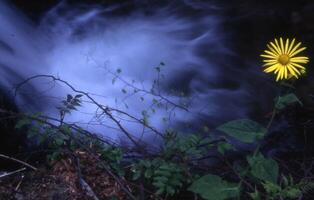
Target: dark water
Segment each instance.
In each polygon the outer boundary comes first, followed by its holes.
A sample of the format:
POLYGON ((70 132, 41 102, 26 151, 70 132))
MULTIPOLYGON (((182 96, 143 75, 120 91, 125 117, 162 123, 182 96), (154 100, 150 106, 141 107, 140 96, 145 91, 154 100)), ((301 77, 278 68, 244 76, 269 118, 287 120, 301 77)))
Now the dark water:
MULTIPOLYGON (((181 101, 190 102, 189 112, 179 109, 175 110, 176 115, 169 116, 169 112, 163 108, 156 109, 156 113, 149 110, 149 123, 161 129, 169 127, 189 127, 193 130, 203 126, 213 127, 227 120, 248 117, 264 122, 264 115, 271 110, 278 86, 272 77, 263 73, 259 56, 267 43, 275 37, 296 37, 308 47, 307 54, 313 55, 314 27, 312 27, 314 4, 309 1, 297 1, 290 3, 283 1, 266 1, 262 3, 258 1, 102 1, 57 1, 51 0, 43 2, 16 0, 0 4, 0 63, 3 78, 0 83, 6 89, 26 78, 36 74, 52 74, 68 81, 80 90, 91 92, 98 101, 126 111, 140 118, 142 111, 149 108, 153 98, 146 96, 144 103, 140 99, 141 95, 136 95, 126 98, 127 94, 120 92, 126 86, 118 81, 112 86, 112 78, 106 70, 114 71, 118 68, 122 70, 121 77, 130 82, 135 81, 135 85, 139 87, 144 86, 148 91, 156 75, 155 67, 161 62, 166 63, 162 70, 165 76, 161 84, 162 94, 177 104, 181 101), (164 117, 171 118, 170 122, 163 122, 164 117), (184 98, 177 94, 184 92, 184 98)), ((22 111, 40 111, 57 117, 58 113, 55 108, 63 97, 70 91, 59 85, 53 87, 45 80, 38 80, 25 87, 17 100, 17 104, 22 111)), ((80 110, 71 114, 66 120, 79 123, 83 126, 112 138, 120 138, 107 120, 95 118, 95 106, 85 102, 80 110)), ((313 90, 312 71, 310 63, 307 77, 297 82, 299 94, 305 103, 312 104, 311 99, 307 97, 313 90)), ((125 126, 134 133, 142 128, 132 123, 125 122, 125 126)))

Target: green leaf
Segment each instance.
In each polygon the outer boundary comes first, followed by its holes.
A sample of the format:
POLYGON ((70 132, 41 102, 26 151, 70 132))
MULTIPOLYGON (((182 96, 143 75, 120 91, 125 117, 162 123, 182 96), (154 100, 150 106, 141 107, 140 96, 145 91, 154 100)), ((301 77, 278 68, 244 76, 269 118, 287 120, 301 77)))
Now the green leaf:
POLYGON ((296 188, 289 188, 284 191, 284 196, 290 199, 295 199, 299 197, 302 193, 302 191, 300 189, 296 188))
POLYGON ((217 130, 221 131, 225 133, 230 136, 235 138, 242 142, 247 143, 252 143, 259 139, 263 138, 267 131, 263 126, 256 122, 249 119, 239 119, 241 120, 236 120, 228 122, 218 127, 217 130))
POLYGON ((149 169, 146 170, 144 174, 144 177, 149 179, 150 178, 152 177, 154 172, 153 171, 153 170, 149 168, 149 169))
POLYGON ((67 134, 67 135, 71 134, 71 127, 69 125, 63 124, 65 125, 61 125, 59 128, 62 133, 62 135, 67 134))
POLYGON ((56 138, 55 140, 55 144, 58 146, 62 146, 64 144, 64 140, 60 138, 56 138))
POLYGON ((255 187, 255 191, 251 193, 248 193, 251 199, 252 200, 261 200, 260 193, 259 195, 258 189, 257 191, 255 187))
POLYGON ((276 184, 277 182, 278 177, 279 169, 278 165, 276 161, 272 159, 267 159, 260 153, 254 156, 248 157, 247 156, 247 160, 251 168, 251 173, 254 177, 264 181, 267 181, 276 184))
POLYGON ((80 98, 84 95, 82 94, 77 94, 77 96, 76 94, 74 98, 76 98, 74 99, 80 98))
POLYGON ((226 142, 220 142, 217 147, 218 152, 222 154, 223 155, 224 155, 226 151, 233 149, 233 146, 230 144, 226 142))
POLYGON ((24 118, 20 120, 19 120, 15 126, 16 129, 20 129, 25 126, 28 125, 30 125, 32 121, 28 118, 24 118))
POLYGON ((275 104, 276 109, 281 110, 285 108, 287 106, 294 103, 300 103, 298 104, 302 105, 302 103, 294 93, 290 93, 288 94, 283 96, 279 96, 277 100, 276 105, 275 104))
POLYGON ((163 187, 159 187, 161 188, 157 190, 155 194, 157 195, 157 196, 162 194, 163 193, 165 188, 163 187))
POLYGON ((141 171, 140 170, 136 170, 133 174, 132 180, 134 180, 134 181, 139 179, 141 176, 141 171))
POLYGON ((169 186, 166 187, 166 192, 171 195, 174 195, 175 193, 175 189, 169 186))
POLYGON ((268 195, 274 197, 278 197, 276 196, 280 195, 281 190, 282 190, 280 186, 275 183, 274 183, 267 181, 264 183, 262 183, 263 186, 268 195))
POLYGON ((67 94, 67 102, 70 102, 73 98, 73 96, 69 94, 67 94))
POLYGON ((210 200, 223 200, 237 197, 239 194, 240 189, 237 184, 233 183, 230 183, 221 179, 219 176, 209 174, 204 176, 193 182, 193 183, 188 189, 188 190, 200 195, 203 199, 210 200))

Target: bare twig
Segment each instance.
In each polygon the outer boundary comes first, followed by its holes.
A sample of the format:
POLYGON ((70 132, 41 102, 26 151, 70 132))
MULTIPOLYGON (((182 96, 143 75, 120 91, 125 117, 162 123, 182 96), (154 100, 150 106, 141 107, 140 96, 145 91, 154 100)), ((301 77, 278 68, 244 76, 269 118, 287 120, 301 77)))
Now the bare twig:
POLYGON ((81 177, 80 178, 80 183, 83 189, 87 192, 88 196, 92 197, 94 200, 99 200, 99 199, 93 191, 92 189, 86 181, 81 177))
MULTIPOLYGON (((133 138, 132 134, 128 132, 116 118, 112 115, 111 111, 121 112, 119 113, 125 114, 125 112, 116 109, 112 109, 99 103, 92 97, 91 97, 89 93, 79 90, 78 90, 66 81, 51 75, 37 75, 29 78, 18 84, 15 89, 15 96, 20 88, 21 87, 28 82, 34 79, 41 78, 50 78, 54 81, 56 81, 60 82, 64 84, 68 87, 73 91, 80 94, 84 95, 86 97, 107 115, 119 128, 130 140, 135 146, 140 147, 140 144, 133 138)), ((144 123, 141 124, 145 125, 144 123)), ((150 128, 151 130, 151 127, 147 127, 150 128)))
MULTIPOLYGON (((135 86, 134 84, 127 81, 120 76, 110 70, 106 67, 105 66, 105 70, 115 78, 113 79, 117 79, 119 80, 127 86, 133 89, 138 92, 143 92, 141 93, 151 95, 157 98, 159 98, 165 102, 175 107, 175 108, 179 108, 186 111, 189 111, 188 108, 187 108, 172 101, 162 95, 160 91, 160 72, 158 72, 157 82, 158 84, 158 93, 153 92, 145 89, 144 87, 140 88, 135 86)), ((99 64, 93 58, 89 58, 97 65, 99 64)), ((157 66, 160 67, 161 65, 157 66)))
POLYGON ((79 182, 83 190, 86 191, 87 195, 91 197, 95 200, 99 200, 99 199, 92 189, 87 182, 83 179, 81 171, 80 163, 80 159, 75 155, 74 156, 76 161, 77 175, 78 173, 79 182))
POLYGON ((19 191, 18 190, 20 187, 23 181, 25 176, 23 175, 22 174, 21 179, 15 189, 15 191, 19 191))
POLYGON ((2 174, 0 174, 0 178, 1 178, 15 174, 26 170, 25 166, 24 168, 19 169, 11 172, 6 172, 2 174))
POLYGON ((25 162, 15 158, 11 157, 1 154, 0 153, 0 157, 13 161, 24 165, 25 166, 26 166, 36 171, 37 169, 37 168, 25 162))

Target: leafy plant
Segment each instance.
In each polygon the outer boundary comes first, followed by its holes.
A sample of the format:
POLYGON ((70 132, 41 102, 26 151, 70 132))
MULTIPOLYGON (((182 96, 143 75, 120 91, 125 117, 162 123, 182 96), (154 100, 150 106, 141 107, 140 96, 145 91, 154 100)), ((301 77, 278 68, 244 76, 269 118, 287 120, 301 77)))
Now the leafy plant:
POLYGON ((101 159, 105 160, 116 173, 122 176, 124 176, 125 172, 121 166, 121 162, 123 158, 123 152, 120 148, 107 145, 102 145, 102 146, 98 148, 101 155, 101 159))
POLYGON ((140 160, 138 164, 133 165, 132 169, 133 175, 133 180, 137 180, 142 177, 152 183, 156 190, 156 195, 160 195, 164 194, 173 195, 180 189, 185 181, 184 173, 184 169, 180 165, 159 159, 155 159, 153 160, 140 160))
POLYGON ((240 193, 240 189, 238 184, 236 183, 232 183, 225 181, 220 177, 215 175, 209 174, 204 176, 193 182, 193 184, 187 189, 201 196, 203 199, 208 200, 223 200, 238 197, 240 193))
POLYGON ((174 135, 166 137, 162 153, 165 158, 169 158, 178 157, 178 156, 183 159, 189 159, 201 157, 205 152, 204 149, 200 148, 200 146, 201 146, 207 142, 208 142, 208 139, 202 139, 199 135, 195 134, 191 134, 187 136, 177 136, 175 133, 174 135))
POLYGON ((182 186, 185 179, 183 174, 183 170, 179 165, 172 163, 164 163, 158 167, 154 172, 153 177, 153 184, 157 190, 155 195, 160 195, 165 193, 171 195, 171 196, 175 194, 182 186))
POLYGON ((288 182, 288 180, 285 184, 281 185, 278 185, 278 184, 266 181, 267 182, 262 183, 263 187, 266 192, 267 196, 267 199, 271 200, 284 199, 295 199, 299 197, 302 193, 302 184, 294 184, 292 180, 292 182, 288 182))

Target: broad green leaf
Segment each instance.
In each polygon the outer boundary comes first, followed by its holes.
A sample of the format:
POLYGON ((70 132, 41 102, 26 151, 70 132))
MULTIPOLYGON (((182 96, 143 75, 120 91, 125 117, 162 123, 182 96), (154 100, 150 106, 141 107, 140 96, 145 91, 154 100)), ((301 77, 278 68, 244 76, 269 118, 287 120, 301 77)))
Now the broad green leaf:
POLYGON ((263 126, 256 122, 249 119, 238 119, 240 120, 236 120, 228 122, 218 127, 217 130, 221 131, 225 133, 230 136, 235 138, 242 142, 247 143, 252 143, 259 139, 262 139, 267 131, 263 126))
POLYGON ((230 183, 221 179, 219 176, 209 174, 204 176, 193 182, 193 184, 187 189, 201 196, 203 199, 208 200, 223 200, 237 197, 239 194, 240 189, 237 184, 233 183, 230 183))
POLYGON ((259 179, 263 181, 267 181, 276 184, 277 182, 278 177, 279 169, 278 165, 276 161, 272 159, 267 159, 260 153, 254 156, 248 157, 247 156, 247 160, 251 168, 251 173, 254 177, 259 179))
POLYGON ((290 93, 288 94, 287 94, 283 96, 279 96, 276 103, 275 107, 280 110, 284 109, 287 106, 294 103, 300 103, 298 104, 302 105, 302 103, 294 93, 290 93))

